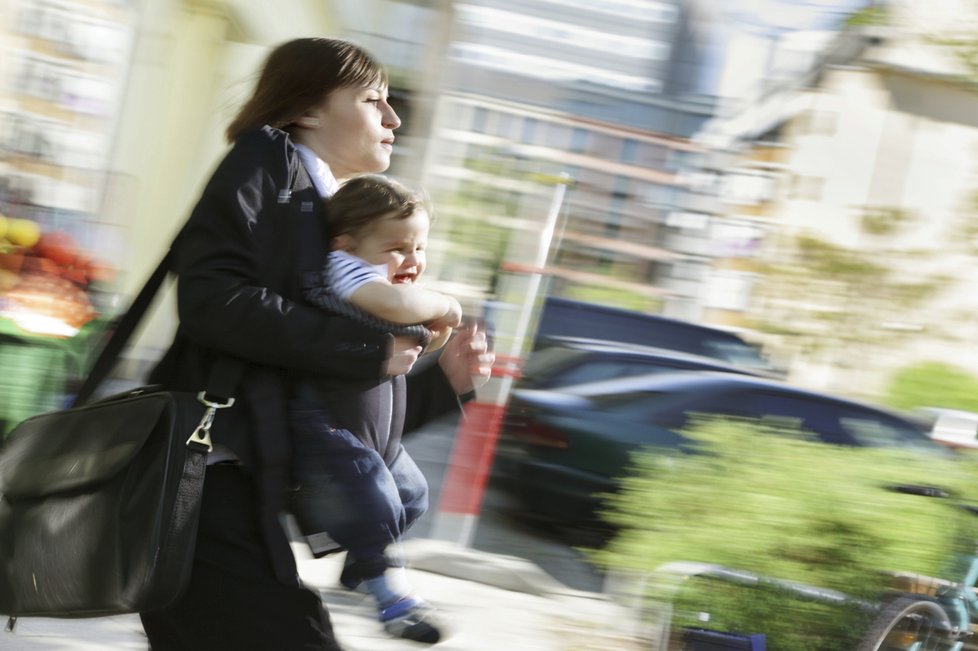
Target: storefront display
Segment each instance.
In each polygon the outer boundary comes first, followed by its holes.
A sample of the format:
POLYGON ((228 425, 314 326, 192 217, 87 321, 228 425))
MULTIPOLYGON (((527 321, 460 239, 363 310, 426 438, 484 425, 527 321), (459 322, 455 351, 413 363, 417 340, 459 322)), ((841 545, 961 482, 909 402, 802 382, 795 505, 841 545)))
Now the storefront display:
POLYGON ((135 17, 132 5, 120 0, 15 0, 7 4, 0 26, 0 223, 0 435, 25 416, 62 405, 76 377, 84 373, 93 338, 105 333, 112 278, 111 266, 99 260, 105 242, 118 240, 115 225, 104 223, 100 215, 115 124, 128 68, 135 17))

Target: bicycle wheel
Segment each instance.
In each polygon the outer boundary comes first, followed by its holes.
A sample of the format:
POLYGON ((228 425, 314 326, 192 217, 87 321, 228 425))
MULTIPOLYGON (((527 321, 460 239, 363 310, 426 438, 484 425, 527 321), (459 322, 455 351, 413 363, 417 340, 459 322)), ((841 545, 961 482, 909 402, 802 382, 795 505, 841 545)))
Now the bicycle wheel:
POLYGON ((945 651, 951 648, 956 640, 949 617, 941 605, 923 596, 917 595, 904 595, 894 599, 880 611, 860 645, 856 651, 945 651))

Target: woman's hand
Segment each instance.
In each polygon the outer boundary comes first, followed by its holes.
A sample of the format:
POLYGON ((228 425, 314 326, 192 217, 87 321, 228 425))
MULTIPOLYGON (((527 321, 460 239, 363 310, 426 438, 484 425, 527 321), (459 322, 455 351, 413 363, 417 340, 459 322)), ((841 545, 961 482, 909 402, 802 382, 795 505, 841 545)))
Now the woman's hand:
POLYGON ((456 335, 447 342, 439 359, 439 364, 455 392, 461 395, 472 391, 483 385, 489 379, 495 355, 489 348, 488 338, 484 326, 472 319, 456 330, 456 335))
POLYGON ((391 376, 403 375, 409 372, 422 352, 422 348, 413 337, 395 337, 391 357, 387 362, 386 375, 391 376))

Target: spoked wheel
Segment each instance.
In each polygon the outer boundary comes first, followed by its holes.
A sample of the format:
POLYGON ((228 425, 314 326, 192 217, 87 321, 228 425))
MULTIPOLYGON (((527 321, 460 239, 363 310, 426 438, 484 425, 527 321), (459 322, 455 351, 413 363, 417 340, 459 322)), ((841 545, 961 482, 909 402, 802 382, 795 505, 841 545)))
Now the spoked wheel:
POLYGON ((953 649, 956 641, 948 615, 940 605, 924 596, 916 595, 905 595, 892 600, 877 616, 857 651, 947 651, 953 649))

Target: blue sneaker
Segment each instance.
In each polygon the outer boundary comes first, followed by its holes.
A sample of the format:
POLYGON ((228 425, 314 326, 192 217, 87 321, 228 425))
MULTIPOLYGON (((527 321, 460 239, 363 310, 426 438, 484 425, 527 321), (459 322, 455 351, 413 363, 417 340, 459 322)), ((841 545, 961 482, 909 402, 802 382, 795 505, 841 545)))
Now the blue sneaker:
POLYGON ((428 644, 436 644, 441 638, 441 633, 438 627, 433 623, 433 615, 434 609, 422 600, 412 596, 407 596, 379 611, 379 618, 388 634, 392 636, 428 644))

